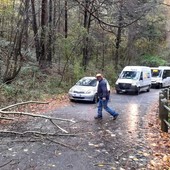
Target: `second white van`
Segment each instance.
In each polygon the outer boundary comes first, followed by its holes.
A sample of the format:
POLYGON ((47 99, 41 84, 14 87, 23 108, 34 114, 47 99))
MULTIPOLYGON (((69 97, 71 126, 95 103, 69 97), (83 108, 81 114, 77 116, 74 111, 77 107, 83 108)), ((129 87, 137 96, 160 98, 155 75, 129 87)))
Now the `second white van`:
POLYGON ((142 66, 126 66, 122 71, 119 76, 119 77, 116 82, 115 87, 117 93, 126 92, 133 92, 137 94, 138 94, 142 91, 146 90, 148 92, 150 91, 151 83, 151 71, 150 67, 142 66))
POLYGON ((166 87, 170 86, 170 67, 168 66, 161 66, 157 67, 151 67, 151 75, 152 73, 151 81, 152 87, 163 88, 161 87, 166 87))

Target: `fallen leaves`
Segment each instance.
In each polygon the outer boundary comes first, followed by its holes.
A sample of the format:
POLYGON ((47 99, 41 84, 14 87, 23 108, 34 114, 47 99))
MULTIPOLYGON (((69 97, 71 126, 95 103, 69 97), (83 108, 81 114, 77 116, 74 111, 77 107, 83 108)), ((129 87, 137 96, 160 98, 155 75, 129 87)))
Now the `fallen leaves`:
POLYGON ((151 170, 170 170, 170 133, 166 133, 161 131, 160 128, 160 123, 157 107, 158 109, 158 104, 156 104, 150 114, 148 114, 146 120, 150 121, 148 122, 149 132, 147 137, 148 143, 152 150, 152 156, 150 161, 148 165, 148 169, 151 170))

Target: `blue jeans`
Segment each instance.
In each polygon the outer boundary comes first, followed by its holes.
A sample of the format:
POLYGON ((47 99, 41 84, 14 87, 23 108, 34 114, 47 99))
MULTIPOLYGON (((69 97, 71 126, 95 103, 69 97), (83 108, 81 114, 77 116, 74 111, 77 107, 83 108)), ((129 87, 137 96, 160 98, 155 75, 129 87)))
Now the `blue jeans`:
POLYGON ((109 100, 108 99, 104 100, 103 100, 99 98, 98 107, 98 116, 101 117, 102 117, 102 111, 103 107, 109 114, 110 112, 110 115, 115 116, 119 114, 117 113, 113 110, 108 107, 108 102, 109 100))

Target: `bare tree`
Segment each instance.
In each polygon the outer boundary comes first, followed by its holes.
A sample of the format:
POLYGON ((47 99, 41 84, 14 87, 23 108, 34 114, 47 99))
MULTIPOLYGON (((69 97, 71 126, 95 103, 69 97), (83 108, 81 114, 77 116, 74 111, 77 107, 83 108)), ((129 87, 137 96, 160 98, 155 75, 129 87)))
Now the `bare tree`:
POLYGON ((40 56, 39 63, 40 69, 44 69, 48 67, 47 62, 47 50, 46 46, 47 42, 46 44, 47 38, 46 39, 47 27, 47 21, 48 17, 47 19, 48 15, 47 9, 48 1, 46 0, 42 0, 41 9, 42 7, 41 14, 41 30, 40 45, 40 56))
POLYGON ((3 50, 3 52, 6 57, 6 65, 3 77, 3 82, 5 83, 9 83, 17 76, 20 71, 21 67, 22 67, 23 57, 21 50, 22 46, 22 42, 24 41, 24 36, 27 32, 28 20, 27 15, 28 3, 25 3, 25 0, 22 0, 19 7, 18 6, 19 10, 18 16, 16 19, 17 23, 17 27, 15 29, 15 33, 12 29, 12 33, 10 38, 11 40, 10 48, 7 49, 9 50, 3 50))
POLYGON ((39 38, 38 34, 39 36, 38 32, 38 28, 36 16, 35 5, 35 0, 31 0, 32 14, 32 24, 34 35, 35 46, 36 54, 37 61, 39 61, 40 57, 40 44, 39 38))

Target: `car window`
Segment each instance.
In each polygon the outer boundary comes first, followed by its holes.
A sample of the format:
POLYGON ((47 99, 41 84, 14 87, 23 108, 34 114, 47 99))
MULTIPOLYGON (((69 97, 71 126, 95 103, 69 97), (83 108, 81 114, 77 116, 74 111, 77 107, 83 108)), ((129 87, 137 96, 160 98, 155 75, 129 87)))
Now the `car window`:
POLYGON ((84 78, 80 80, 76 83, 76 85, 83 86, 93 86, 93 87, 97 85, 97 79, 84 78))

